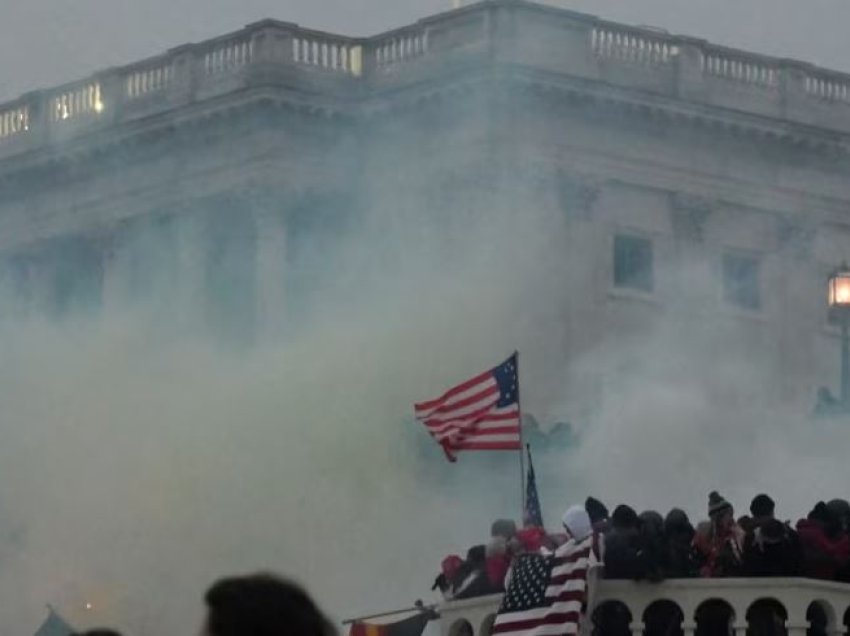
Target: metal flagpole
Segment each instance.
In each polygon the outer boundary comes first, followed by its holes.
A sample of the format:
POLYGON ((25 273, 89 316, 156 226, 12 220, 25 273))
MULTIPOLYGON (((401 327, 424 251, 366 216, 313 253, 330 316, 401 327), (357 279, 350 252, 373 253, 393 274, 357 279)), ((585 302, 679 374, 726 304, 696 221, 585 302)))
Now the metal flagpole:
POLYGON ((525 524, 526 498, 526 486, 525 481, 526 477, 525 466, 525 448, 523 430, 523 421, 520 397, 521 395, 519 372, 519 353, 515 350, 515 355, 517 386, 517 406, 518 410, 520 446, 519 450, 520 468, 521 502, 521 515, 520 520, 524 527, 525 524))
POLYGON ((415 611, 424 612, 432 612, 437 608, 436 604, 429 605, 425 605, 419 600, 413 607, 381 613, 377 613, 341 621, 343 625, 351 624, 374 618, 378 618, 413 612, 415 611))

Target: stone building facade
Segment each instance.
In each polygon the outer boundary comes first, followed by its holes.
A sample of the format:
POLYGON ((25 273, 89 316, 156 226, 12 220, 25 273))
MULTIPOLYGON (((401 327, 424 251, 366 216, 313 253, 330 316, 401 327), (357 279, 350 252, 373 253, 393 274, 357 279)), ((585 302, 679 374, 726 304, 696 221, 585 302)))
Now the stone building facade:
MULTIPOLYGON (((561 367, 591 354, 603 342, 616 342, 619 354, 596 371, 577 370, 570 383, 580 409, 591 409, 599 391, 644 363, 646 341, 678 342, 685 361, 693 343, 693 373, 715 349, 760 362, 747 371, 762 398, 807 406, 819 385, 834 383, 838 368, 837 335, 824 307, 825 278, 850 252, 850 76, 787 59, 779 59, 517 0, 489 0, 437 15, 373 38, 350 38, 268 19, 204 43, 183 45, 158 56, 0 105, 0 243, 4 288, 19 300, 13 311, 63 318, 146 297, 164 305, 178 326, 204 324, 225 336, 250 340, 282 333, 297 313, 291 290, 311 285, 309 276, 292 277, 293 259, 308 263, 322 247, 322 229, 368 211, 388 185, 445 218, 497 206, 557 217, 565 264, 553 273, 565 291, 548 311, 554 325, 536 353, 555 350, 561 367)), ((752 399, 720 386, 719 400, 752 399)))

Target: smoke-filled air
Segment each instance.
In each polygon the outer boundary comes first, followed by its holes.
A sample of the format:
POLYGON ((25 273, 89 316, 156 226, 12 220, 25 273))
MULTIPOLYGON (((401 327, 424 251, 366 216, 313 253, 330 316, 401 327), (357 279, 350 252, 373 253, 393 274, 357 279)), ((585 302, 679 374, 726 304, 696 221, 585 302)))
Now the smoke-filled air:
MULTIPOLYGON (((230 242, 217 262, 207 239, 167 228, 158 220, 134 221, 132 244, 122 243, 110 274, 123 291, 108 297, 71 275, 46 305, 7 268, 2 279, 0 342, 0 633, 31 634, 50 604, 75 625, 109 624, 136 636, 195 633, 203 618, 203 591, 221 575, 266 570, 282 573, 305 585, 334 621, 437 599, 431 587, 443 557, 487 540, 494 518, 521 518, 520 466, 517 452, 462 452, 453 464, 415 418, 413 405, 498 364, 518 350, 521 407, 526 421, 545 443, 533 450, 544 521, 556 531, 565 508, 592 494, 612 506, 625 501, 640 509, 682 507, 696 520, 705 516, 709 491, 718 490, 743 511, 755 493, 770 492, 783 519, 804 516, 816 499, 846 496, 848 445, 839 422, 811 420, 818 385, 836 383, 839 358, 831 337, 796 343, 793 331, 763 327, 773 318, 722 307, 721 269, 705 255, 720 243, 709 223, 727 223, 733 208, 726 200, 711 212, 704 246, 683 256, 672 239, 654 250, 652 295, 614 289, 614 229, 637 226, 671 201, 659 184, 642 190, 600 174, 613 167, 600 159, 612 138, 627 136, 633 111, 589 113, 555 124, 559 107, 529 91, 503 89, 496 80, 446 95, 424 94, 411 110, 377 107, 364 118, 327 116, 286 138, 298 145, 322 126, 315 152, 279 166, 281 188, 263 190, 263 205, 287 213, 285 269, 279 272, 284 298, 279 328, 263 329, 244 303, 264 293, 245 286, 243 265, 255 259, 252 240, 230 242), (195 258, 211 278, 205 293, 188 294, 178 271, 195 258), (284 167, 297 164, 311 183, 294 194, 284 167), (597 173, 590 194, 565 173, 597 173), (570 143, 600 151, 570 156, 570 143)), ((192 172, 191 160, 149 156, 134 146, 106 152, 105 175, 141 159, 169 180, 169 196, 180 200, 180 179, 192 172)), ((713 176, 731 181, 760 156, 726 136, 710 148, 713 176)), ((811 302, 816 316, 825 291, 790 275, 758 301, 780 315, 782 303, 811 302)), ((241 232, 239 200, 217 199, 209 222, 223 232, 241 232)), ((651 143, 634 142, 616 160, 642 168, 651 143)), ((278 110, 267 120, 242 123, 260 148, 263 125, 289 126, 278 110)), ((697 149, 711 133, 663 137, 673 147, 697 149)), ((773 284, 786 272, 771 252, 762 270, 773 284)), ((768 208, 775 202, 751 194, 747 205, 768 208)), ((689 156, 678 163, 684 173, 703 164, 689 156)), ((114 196, 106 179, 102 195, 114 196)))

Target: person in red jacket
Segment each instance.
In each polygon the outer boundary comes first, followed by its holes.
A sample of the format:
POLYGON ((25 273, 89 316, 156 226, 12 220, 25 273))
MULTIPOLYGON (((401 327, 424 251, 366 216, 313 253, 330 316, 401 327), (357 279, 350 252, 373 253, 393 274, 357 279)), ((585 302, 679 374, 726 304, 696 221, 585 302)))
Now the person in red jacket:
POLYGON ((850 561, 850 538, 841 531, 841 521, 827 507, 821 500, 814 508, 805 519, 800 520, 797 525, 797 530, 803 554, 802 572, 805 577, 832 580, 837 578, 838 571, 845 567, 850 561))

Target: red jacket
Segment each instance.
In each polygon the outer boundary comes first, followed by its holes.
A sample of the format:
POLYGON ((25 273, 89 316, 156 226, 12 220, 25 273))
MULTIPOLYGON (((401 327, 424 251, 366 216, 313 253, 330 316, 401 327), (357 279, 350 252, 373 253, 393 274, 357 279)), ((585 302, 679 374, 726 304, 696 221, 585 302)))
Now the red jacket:
POLYGON ((511 557, 506 554, 497 554, 491 556, 486 559, 485 564, 488 579, 492 585, 499 589, 504 589, 504 582, 511 563, 511 557))
POLYGON ((542 547, 549 546, 550 541, 544 529, 536 526, 530 526, 518 531, 516 536, 525 552, 539 552, 542 547))
POLYGON ((801 519, 797 525, 797 529, 803 553, 803 573, 806 577, 822 579, 836 579, 837 571, 850 561, 850 538, 843 533, 831 538, 825 532, 822 524, 815 520, 801 519))

